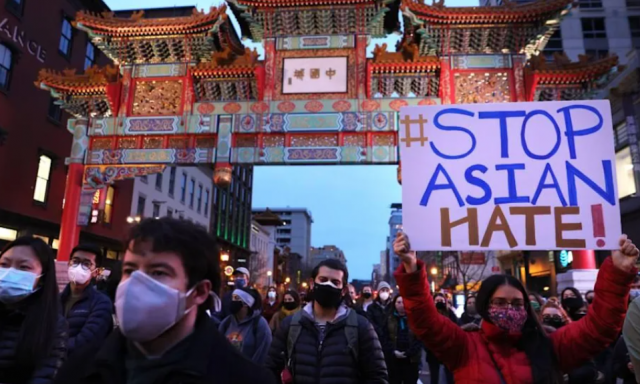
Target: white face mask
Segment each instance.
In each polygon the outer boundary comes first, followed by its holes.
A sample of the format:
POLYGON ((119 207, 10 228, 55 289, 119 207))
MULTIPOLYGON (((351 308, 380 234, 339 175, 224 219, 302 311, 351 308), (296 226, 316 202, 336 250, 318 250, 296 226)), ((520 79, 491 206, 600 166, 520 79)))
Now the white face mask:
POLYGON ((0 302, 7 304, 18 302, 34 292, 34 285, 37 278, 41 276, 28 271, 24 271, 12 268, 0 268, 0 302))
POLYGON ((276 297, 276 292, 271 291, 269 292, 268 293, 268 298, 271 299, 275 299, 276 297))
POLYGON ((117 289, 115 303, 116 315, 122 334, 128 339, 138 342, 146 342, 156 338, 172 327, 186 315, 194 306, 186 310, 186 299, 195 288, 190 289, 186 294, 159 282, 140 271, 134 271, 126 281, 120 283, 117 289))
POLYGON ((388 300, 390 294, 389 293, 389 292, 384 291, 386 292, 381 292, 380 291, 379 296, 382 301, 384 301, 388 300))
POLYGON ((82 265, 79 264, 74 266, 69 267, 68 272, 68 276, 70 281, 76 284, 82 285, 86 283, 91 277, 92 271, 83 269, 82 265))

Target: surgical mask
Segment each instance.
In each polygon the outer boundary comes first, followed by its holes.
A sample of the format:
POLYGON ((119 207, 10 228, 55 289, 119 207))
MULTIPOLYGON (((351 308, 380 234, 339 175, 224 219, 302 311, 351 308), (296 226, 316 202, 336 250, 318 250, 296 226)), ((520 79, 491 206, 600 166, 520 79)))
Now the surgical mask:
POLYGON ((86 283, 91 277, 92 271, 83 269, 82 265, 78 264, 79 265, 71 266, 68 270, 68 276, 70 281, 76 284, 82 285, 86 283))
POLYGON ((336 308, 339 306, 342 299, 342 290, 336 287, 332 283, 328 282, 326 283, 315 283, 313 293, 313 297, 314 301, 318 303, 321 307, 329 309, 332 308, 336 308))
POLYGON ((535 312, 539 312, 541 307, 539 303, 540 302, 535 301, 531 301, 530 304, 532 308, 535 312))
POLYGON ((236 278, 234 281, 234 286, 237 288, 243 288, 245 287, 247 283, 246 279, 242 278, 236 278))
POLYGON ((31 294, 35 291, 33 287, 37 278, 41 276, 28 271, 24 271, 12 268, 0 268, 0 302, 7 304, 18 302, 31 294))
POLYGON ((522 329, 528 317, 526 310, 522 307, 515 307, 501 308, 493 307, 489 308, 488 315, 490 321, 495 325, 501 329, 510 332, 520 332, 522 329))
POLYGON ((383 301, 384 301, 388 300, 390 295, 389 292, 381 292, 379 295, 380 299, 383 301))
POLYGON ((269 292, 268 293, 268 298, 273 299, 277 298, 276 297, 276 292, 271 291, 269 292))
POLYGON ((186 299, 195 288, 190 289, 186 294, 159 282, 142 272, 135 270, 126 281, 120 283, 117 289, 115 303, 116 315, 122 334, 128 339, 138 342, 145 342, 155 339, 179 322, 194 306, 186 310, 186 299))
POLYGON ((634 300, 638 297, 640 297, 640 289, 631 289, 630 292, 630 300, 634 300))

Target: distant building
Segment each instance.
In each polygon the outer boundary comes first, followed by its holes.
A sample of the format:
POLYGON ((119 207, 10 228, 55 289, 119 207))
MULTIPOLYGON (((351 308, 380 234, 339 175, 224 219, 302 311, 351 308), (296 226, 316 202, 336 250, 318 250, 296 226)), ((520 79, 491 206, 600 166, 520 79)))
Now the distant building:
POLYGON ((381 265, 379 264, 374 264, 372 270, 371 280, 373 285, 376 287, 381 281, 385 281, 384 277, 381 273, 381 265))
POLYGON ((398 203, 393 203, 390 208, 392 209, 389 221, 389 236, 387 239, 387 251, 388 265, 388 281, 392 286, 396 285, 395 278, 393 277, 393 273, 401 262, 393 250, 393 243, 398 232, 402 230, 402 204, 398 203))
POLYGON ((251 256, 249 269, 252 277, 252 281, 259 289, 273 285, 277 276, 275 276, 277 265, 275 258, 275 251, 277 247, 275 235, 277 226, 281 223, 281 218, 269 211, 267 211, 253 216, 250 241, 251 256))
MULTIPOLYGON (((311 246, 311 229, 313 221, 311 213, 305 208, 269 208, 271 212, 278 216, 282 219, 282 224, 276 228, 276 242, 279 247, 289 247, 292 253, 296 253, 302 256, 302 265, 309 265, 309 258, 311 246)), ((252 210, 254 215, 266 211, 265 208, 252 210)))
POLYGON ((381 251, 380 254, 380 275, 382 280, 388 281, 390 272, 388 268, 389 264, 389 261, 388 250, 384 249, 386 250, 381 251))
POLYGON ((324 260, 331 259, 338 259, 345 263, 346 263, 346 259, 343 251, 339 248, 333 245, 328 245, 318 248, 311 248, 310 256, 310 260, 309 267, 312 268, 324 260))

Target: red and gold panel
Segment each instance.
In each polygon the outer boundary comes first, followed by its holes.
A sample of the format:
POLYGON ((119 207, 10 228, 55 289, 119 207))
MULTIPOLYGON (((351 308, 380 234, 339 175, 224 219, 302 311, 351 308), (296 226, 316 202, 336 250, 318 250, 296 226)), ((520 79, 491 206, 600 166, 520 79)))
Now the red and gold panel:
POLYGON ((285 146, 285 136, 283 135, 279 135, 269 134, 271 135, 266 135, 263 139, 263 143, 264 147, 281 147, 285 146))
POLYGON ((183 107, 182 103, 183 99, 183 80, 137 80, 134 87, 131 115, 136 116, 159 116, 178 115, 182 114, 183 107))
POLYGON ((117 148, 120 149, 132 149, 137 148, 138 144, 138 139, 135 137, 122 137, 118 139, 118 143, 117 148))
POLYGON ((108 150, 113 149, 113 139, 109 137, 110 138, 98 138, 93 140, 92 143, 91 149, 94 150, 108 150))
POLYGON ((456 72, 454 75, 456 104, 495 103, 503 103, 513 101, 512 89, 510 75, 509 71, 489 71, 483 72, 480 71, 476 72, 456 72))
POLYGON ((189 146, 189 142, 188 138, 184 137, 170 137, 168 141, 168 146, 166 147, 173 149, 187 149, 189 146))
POLYGON ((339 145, 338 140, 337 134, 300 134, 292 137, 291 140, 291 147, 334 147, 339 145))
POLYGON ((363 134, 345 134, 343 138, 343 146, 348 147, 365 147, 366 145, 366 136, 363 134))
POLYGON ((163 147, 163 142, 164 142, 163 138, 157 137, 144 137, 143 140, 143 149, 158 149, 163 147))

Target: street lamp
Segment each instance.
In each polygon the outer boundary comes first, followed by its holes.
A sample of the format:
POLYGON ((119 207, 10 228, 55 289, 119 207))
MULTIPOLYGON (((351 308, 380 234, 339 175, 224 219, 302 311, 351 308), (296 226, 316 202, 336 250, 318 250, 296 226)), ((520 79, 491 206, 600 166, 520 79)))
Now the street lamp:
POLYGON ((431 274, 435 276, 436 275, 438 274, 438 269, 436 267, 432 267, 430 271, 431 274))
POLYGON ((224 262, 228 262, 229 260, 229 254, 227 253, 222 253, 220 256, 220 260, 224 262))
POLYGON ((302 285, 303 288, 307 288, 308 286, 307 282, 303 282, 302 285))
POLYGON ((128 217, 126 218, 128 219, 126 219, 129 224, 130 222, 130 224, 134 222, 134 218, 130 216, 128 217))
POLYGON ((271 277, 272 275, 272 271, 267 271, 267 276, 271 277))
POLYGON ((290 277, 286 277, 285 282, 287 284, 289 284, 291 280, 290 277))

